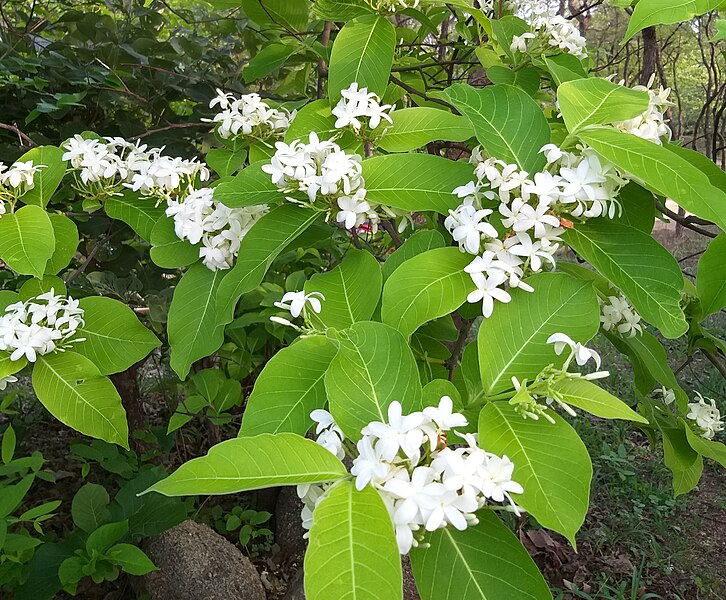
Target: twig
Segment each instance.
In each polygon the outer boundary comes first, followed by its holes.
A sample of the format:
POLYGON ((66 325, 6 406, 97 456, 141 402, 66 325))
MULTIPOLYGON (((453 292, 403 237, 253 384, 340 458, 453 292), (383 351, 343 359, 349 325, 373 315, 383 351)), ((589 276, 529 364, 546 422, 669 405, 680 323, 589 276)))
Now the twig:
POLYGON ((132 137, 131 140, 135 140, 166 131, 170 130, 186 128, 199 127, 211 127, 210 123, 202 122, 198 123, 186 123, 172 124, 161 128, 153 129, 132 137))
MULTIPOLYGON (((317 96, 319 99, 323 97, 323 91, 324 81, 327 75, 328 71, 325 59, 321 58, 318 62, 317 96)), ((321 45, 324 47, 328 47, 332 28, 332 21, 326 21, 325 23, 323 32, 321 38, 321 45)))
POLYGON ((706 357, 719 372, 726 381, 726 364, 718 356, 707 350, 701 348, 702 352, 706 357))
POLYGON ((465 319, 461 318, 458 313, 454 313, 453 317, 458 319, 457 327, 459 331, 459 334, 451 349, 451 356, 446 365, 449 373, 449 380, 453 381, 455 371, 461 358, 470 332, 474 322, 473 320, 465 319))
POLYGON ((391 82, 397 85, 410 94, 413 94, 426 100, 446 107, 455 112, 455 114, 459 114, 456 110, 454 106, 442 100, 428 96, 427 94, 409 85, 392 75, 390 77, 391 82))
POLYGON ((29 147, 34 147, 38 145, 28 136, 24 133, 15 125, 11 125, 0 123, 0 128, 15 133, 20 139, 22 141, 26 142, 25 145, 29 147))
POLYGON ((390 221, 381 221, 381 227, 389 234, 393 241, 396 248, 398 248, 403 244, 394 223, 390 221))
POLYGON ((656 201, 656 205, 659 211, 681 225, 699 234, 712 238, 716 238, 717 234, 697 226, 695 223, 702 225, 713 225, 711 222, 695 217, 685 217, 681 216, 667 208, 664 204, 659 201, 656 201))
POLYGON ((76 269, 65 279, 65 283, 68 284, 85 271, 98 253, 105 245, 120 233, 120 230, 112 234, 109 234, 100 239, 92 249, 82 264, 76 269))

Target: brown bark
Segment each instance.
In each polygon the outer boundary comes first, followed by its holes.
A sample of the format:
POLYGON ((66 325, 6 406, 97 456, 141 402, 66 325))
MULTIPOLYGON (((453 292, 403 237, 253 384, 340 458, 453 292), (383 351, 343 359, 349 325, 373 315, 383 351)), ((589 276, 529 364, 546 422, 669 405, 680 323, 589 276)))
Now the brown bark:
POLYGON ((652 26, 642 30, 643 54, 643 66, 641 74, 641 85, 647 85, 651 77, 656 71, 660 62, 660 51, 658 43, 656 27, 652 26))
POLYGON ((125 410, 129 427, 131 447, 137 451, 141 451, 140 442, 133 437, 133 433, 140 430, 145 431, 148 424, 143 408, 140 391, 137 380, 138 372, 144 361, 140 361, 125 371, 109 376, 118 392, 125 410))

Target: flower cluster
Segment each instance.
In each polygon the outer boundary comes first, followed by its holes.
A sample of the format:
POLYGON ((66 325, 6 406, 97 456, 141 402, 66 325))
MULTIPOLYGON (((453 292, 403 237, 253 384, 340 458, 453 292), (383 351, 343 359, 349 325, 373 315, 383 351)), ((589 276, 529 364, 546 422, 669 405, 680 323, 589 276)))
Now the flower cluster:
POLYGON ((85 340, 75 337, 78 329, 84 325, 83 315, 84 311, 79 306, 79 302, 70 297, 56 295, 52 288, 50 291, 24 302, 18 302, 8 306, 5 310, 5 314, 0 317, 0 350, 11 352, 10 361, 18 361, 24 357, 31 362, 36 362, 38 355, 45 355, 85 340))
POLYGON ((381 100, 378 95, 365 88, 358 89, 358 83, 354 82, 348 88, 341 91, 342 97, 331 113, 336 117, 335 128, 351 127, 357 132, 373 131, 378 128, 382 121, 392 124, 390 113, 394 110, 394 105, 381 105, 381 100), (363 118, 367 119, 364 123, 363 118))
MULTIPOLYGON (((648 108, 643 114, 628 121, 614 123, 615 127, 622 131, 652 142, 662 146, 664 136, 670 142, 672 132, 665 117, 665 113, 672 104, 669 100, 671 89, 660 87, 656 90, 652 89, 655 78, 655 73, 651 78, 647 86, 634 86, 635 90, 647 92, 650 99, 648 108)), ((620 81, 620 85, 624 85, 624 81, 620 81)))
POLYGON ((605 300, 600 299, 601 314, 600 319, 603 330, 617 332, 626 337, 634 337, 643 332, 641 321, 641 317, 625 297, 621 294, 617 296, 611 295, 605 300))
MULTIPOLYGON (((476 512, 491 502, 509 502, 514 511, 518 510, 510 494, 523 493, 523 488, 512 479, 514 464, 505 456, 501 457, 479 448, 476 434, 456 434, 463 440, 459 444, 449 437, 453 430, 469 425, 464 415, 454 412, 451 398, 443 396, 438 406, 426 407, 423 411, 404 415, 399 402, 389 404, 387 422, 372 422, 361 430, 363 438, 357 443, 358 455, 354 460, 351 472, 356 478, 356 489, 361 490, 370 485, 379 491, 387 507, 395 528, 400 554, 407 554, 418 542, 418 532, 433 531, 450 525, 461 531, 477 523, 476 512)), ((318 442, 339 456, 343 455, 343 436, 330 415, 324 411, 317 411, 311 416, 318 421, 318 442)), ((322 486, 304 486, 298 490, 304 502, 303 525, 309 528, 313 509, 324 493, 322 486)))
POLYGON ((534 22, 534 28, 539 34, 544 36, 549 46, 558 48, 578 58, 586 58, 587 54, 586 49, 587 41, 580 33, 574 22, 560 15, 539 15, 534 22))
POLYGON ((389 13, 394 13, 411 8, 417 8, 421 0, 365 0, 372 8, 378 12, 389 13))
POLYGON ((526 291, 534 291, 522 279, 526 276, 556 265, 554 256, 565 226, 572 226, 569 217, 588 218, 606 215, 613 217, 619 206, 614 199, 624 182, 612 165, 603 163, 590 148, 581 148, 579 154, 562 151, 552 144, 542 149, 548 160, 547 170, 532 175, 514 165, 492 158, 484 160, 478 148, 472 155, 477 179, 452 191, 463 201, 461 205, 451 212, 444 223, 461 250, 477 256, 466 269, 477 288, 468 297, 469 303, 482 302, 484 317, 492 315, 495 300, 506 303, 512 299, 506 288, 518 287, 526 291), (496 211, 486 205, 496 206, 504 235, 500 234, 488 218, 496 211))
POLYGON ((45 165, 35 165, 32 160, 22 162, 20 161, 13 163, 9 168, 0 161, 0 217, 7 212, 5 201, 13 201, 26 192, 34 187, 34 177, 45 165))
POLYGON ((176 236, 193 244, 203 243, 198 253, 206 266, 212 271, 230 269, 239 251, 241 241, 258 219, 266 213, 268 209, 266 205, 237 208, 230 208, 214 200, 214 188, 203 188, 189 192, 186 196, 168 200, 167 216, 173 217, 176 236))
POLYGON ((69 160, 73 168, 77 170, 77 184, 81 191, 91 196, 112 195, 124 188, 129 188, 148 196, 156 196, 167 199, 193 185, 197 180, 208 181, 210 174, 207 166, 193 159, 190 160, 164 155, 163 148, 149 148, 138 141, 134 143, 118 137, 110 137, 102 139, 92 138, 86 139, 78 134, 61 145, 65 150, 63 160, 69 160))
POLYGON ((256 93, 245 94, 238 98, 231 94, 226 93, 218 89, 218 95, 209 102, 210 109, 219 106, 220 112, 215 115, 211 121, 217 124, 217 132, 221 138, 226 139, 238 136, 247 136, 258 139, 263 139, 273 136, 282 136, 287 130, 296 113, 290 113, 283 109, 272 108, 256 93))
MULTIPOLYGON (((288 311, 294 319, 302 315, 305 320, 307 316, 307 305, 314 313, 319 314, 322 309, 322 301, 326 301, 324 295, 319 292, 315 292, 305 293, 305 291, 285 292, 280 302, 274 302, 275 307, 288 311)), ((272 322, 291 327, 303 333, 305 329, 299 327, 286 318, 275 316, 269 317, 272 322)))
POLYGON ((724 430, 724 424, 719 410, 716 406, 714 400, 709 398, 704 398, 700 393, 696 392, 698 398, 697 402, 688 403, 689 412, 686 417, 692 420, 699 429, 703 438, 710 440, 714 438, 717 433, 724 430))

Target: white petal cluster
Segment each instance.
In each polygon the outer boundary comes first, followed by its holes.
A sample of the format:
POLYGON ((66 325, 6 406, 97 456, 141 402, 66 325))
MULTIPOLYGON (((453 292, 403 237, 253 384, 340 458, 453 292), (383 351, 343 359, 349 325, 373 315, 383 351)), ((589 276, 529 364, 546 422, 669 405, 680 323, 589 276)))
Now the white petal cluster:
POLYGON ((608 296, 607 300, 600 299, 601 316, 600 317, 601 325, 604 331, 609 331, 616 332, 626 337, 634 337, 642 333, 641 317, 623 294, 616 296, 608 296))
POLYGON ((166 198, 191 186, 198 180, 205 181, 209 179, 210 174, 206 165, 195 160, 163 155, 163 148, 150 148, 139 142, 130 142, 122 138, 86 139, 78 134, 61 145, 65 151, 62 159, 70 161, 72 167, 78 171, 77 175, 83 188, 94 184, 110 191, 125 187, 149 196, 156 195, 166 198))
POLYGON ((717 433, 724 430, 724 424, 719 410, 715 404, 715 400, 708 398, 704 398, 700 393, 696 392, 698 398, 697 402, 688 403, 689 412, 686 417, 692 420, 701 431, 701 436, 706 439, 710 440, 714 438, 717 433))
POLYGON ((587 42, 585 38, 581 35, 577 26, 573 21, 560 15, 540 15, 534 21, 534 27, 537 32, 545 36, 548 45, 557 48, 578 58, 586 58, 587 54, 586 48, 587 42))
POLYGON ((219 106, 220 112, 215 115, 211 121, 217 124, 217 132, 221 138, 227 139, 239 136, 249 136, 258 139, 263 139, 273 136, 282 136, 288 129, 296 113, 290 113, 283 109, 271 108, 257 93, 244 94, 238 98, 231 94, 226 93, 218 89, 217 96, 210 101, 210 109, 219 106))
POLYGON ((380 97, 373 92, 369 92, 366 86, 358 90, 358 83, 354 82, 348 88, 341 91, 342 97, 331 112, 336 118, 335 128, 341 128, 352 127, 356 132, 365 131, 371 131, 377 129, 384 120, 392 124, 390 113, 394 110, 394 105, 382 105, 380 97))
MULTIPOLYGON (((34 176, 46 165, 35 165, 33 161, 18 161, 14 163, 9 167, 0 162, 0 185, 16 190, 26 191, 34 187, 34 176)), ((5 213, 4 208, 0 210, 0 215, 5 213)))
POLYGON ((582 344, 573 340, 564 333, 555 333, 550 336, 547 341, 548 344, 553 344, 556 355, 561 355, 567 347, 570 349, 571 357, 575 359, 578 366, 584 366, 590 360, 594 360, 597 370, 601 365, 601 357, 595 350, 588 348, 582 344))
POLYGON ((421 0, 366 0, 367 3, 373 7, 375 11, 393 13, 410 8, 417 8, 421 0))
POLYGON ((562 215, 581 219, 602 216, 614 216, 619 206, 615 199, 620 188, 625 182, 611 165, 605 164, 589 148, 581 148, 579 154, 564 152, 552 144, 541 149, 548 161, 547 170, 531 175, 517 166, 492 158, 484 159, 477 148, 472 155, 477 180, 455 189, 453 193, 462 200, 462 204, 450 213, 444 223, 461 250, 477 256, 466 269, 477 288, 467 297, 470 303, 482 302, 482 314, 488 318, 493 313, 495 301, 506 303, 512 299, 507 289, 518 287, 526 291, 534 290, 521 280, 527 276, 556 266, 555 253, 559 248, 560 236, 564 231, 562 215), (484 207, 488 205, 495 206, 504 231, 501 235, 489 220, 495 209, 484 207))
POLYGON ((48 354, 85 340, 75 337, 78 329, 84 325, 83 315, 84 311, 79 306, 79 302, 73 298, 57 295, 52 288, 50 291, 24 302, 18 302, 8 306, 0 319, 0 350, 11 352, 10 360, 15 361, 25 358, 31 362, 35 362, 38 356, 48 354))
MULTIPOLYGON (((280 301, 274 303, 274 306, 289 311, 293 318, 299 317, 303 312, 307 304, 315 313, 319 314, 322 309, 322 301, 326 300, 324 296, 321 292, 315 292, 305 293, 304 291, 286 292, 280 301)), ((314 416, 313 420, 317 420, 314 416)))
MULTIPOLYGON (((628 121, 614 123, 615 127, 620 130, 662 146, 664 136, 669 142, 672 136, 672 132, 665 117, 665 113, 673 103, 669 101, 671 89, 660 86, 657 90, 653 89, 655 73, 651 78, 647 86, 634 86, 635 90, 647 92, 650 99, 648 108, 643 114, 628 121)), ((620 85, 624 85, 624 81, 620 81, 620 85)))
POLYGON ((467 426, 467 419, 461 414, 454 412, 451 398, 444 396, 437 407, 429 407, 420 412, 404 415, 398 401, 389 405, 387 422, 371 422, 361 432, 363 436, 357 445, 359 455, 354 460, 351 472, 356 478, 356 486, 359 491, 370 484, 379 491, 389 511, 395 528, 399 551, 404 555, 417 545, 416 531, 433 531, 450 525, 461 530, 478 523, 475 512, 490 502, 509 502, 516 512, 516 507, 510 494, 523 493, 522 487, 513 480, 514 465, 506 456, 500 457, 480 448, 474 435, 461 435, 465 443, 459 444, 448 438, 454 428, 467 426))
POLYGON ((12 375, 11 375, 0 378, 0 391, 2 391, 6 390, 8 385, 14 383, 18 382, 18 378, 12 375))
POLYGON ((191 191, 185 196, 178 196, 167 201, 166 215, 172 217, 174 221, 176 236, 193 244, 203 243, 198 253, 206 266, 212 271, 223 270, 231 268, 239 251, 241 242, 249 230, 269 210, 266 205, 237 208, 230 208, 214 200, 214 188, 204 188, 191 191))

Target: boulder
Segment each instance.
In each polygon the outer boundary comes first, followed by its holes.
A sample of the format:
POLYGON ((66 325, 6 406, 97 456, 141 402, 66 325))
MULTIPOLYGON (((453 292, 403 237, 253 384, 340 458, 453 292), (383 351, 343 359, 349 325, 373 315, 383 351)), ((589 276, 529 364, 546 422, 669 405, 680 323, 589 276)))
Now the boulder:
POLYGON ((143 548, 158 569, 142 578, 141 587, 151 600, 266 600, 266 594, 259 575, 250 560, 230 542, 207 526, 188 520, 162 534, 149 539, 144 543, 143 548))

